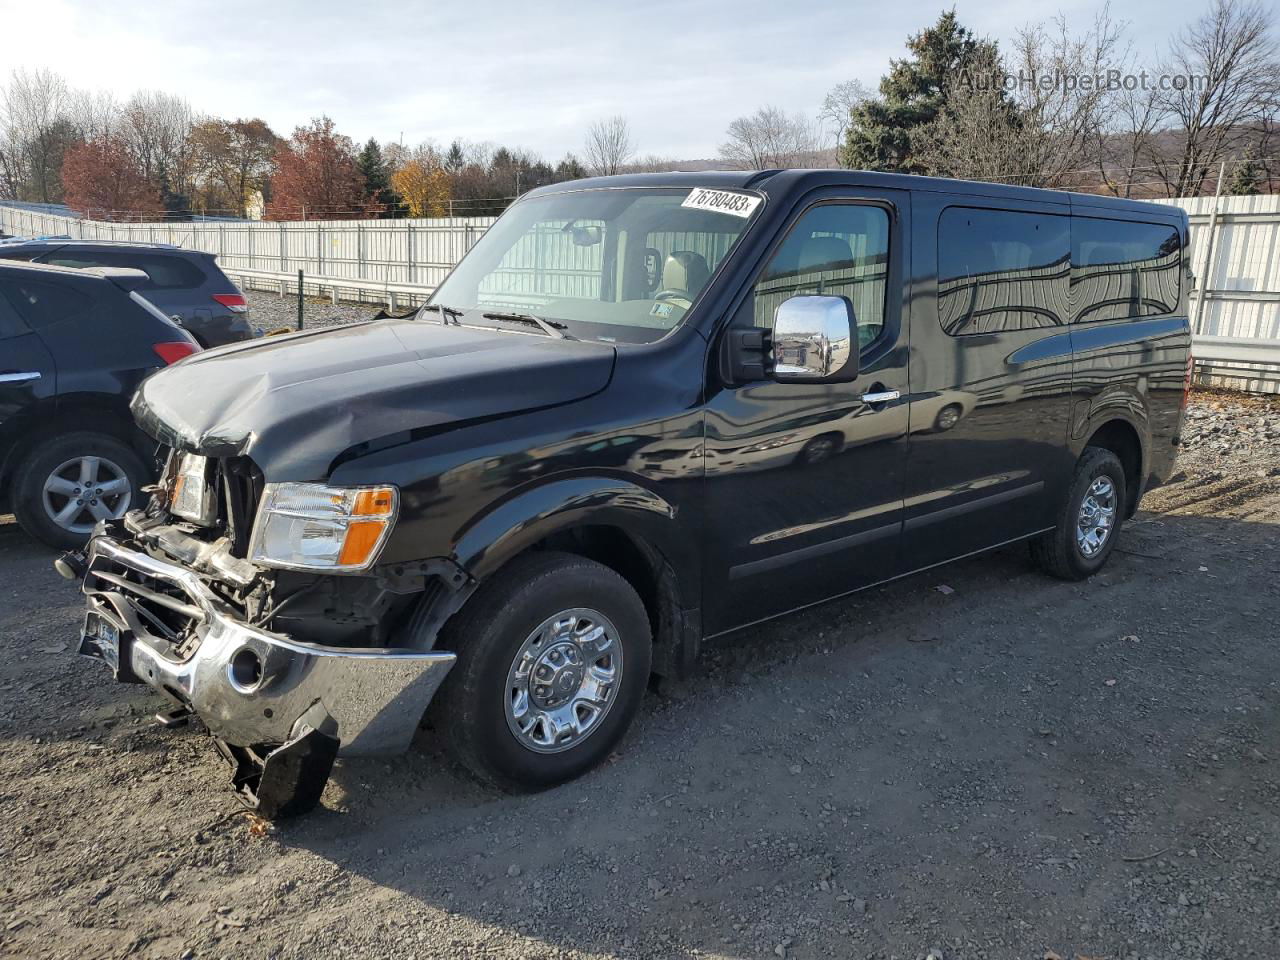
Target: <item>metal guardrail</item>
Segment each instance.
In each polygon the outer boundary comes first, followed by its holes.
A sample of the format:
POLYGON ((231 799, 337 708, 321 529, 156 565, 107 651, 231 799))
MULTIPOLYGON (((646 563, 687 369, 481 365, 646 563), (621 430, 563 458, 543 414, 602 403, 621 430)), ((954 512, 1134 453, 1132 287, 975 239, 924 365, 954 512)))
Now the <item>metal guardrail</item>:
MULTIPOLYGON (((432 286, 321 276, 308 276, 302 273, 302 296, 330 297, 332 303, 337 304, 342 300, 366 303, 381 303, 393 312, 404 306, 415 306, 425 302, 436 287, 432 286)), ((274 291, 281 297, 299 294, 299 274, 223 267, 223 271, 243 289, 274 291)))
POLYGON ((1245 389, 1280 393, 1280 341, 1255 338, 1240 338, 1198 335, 1193 337, 1192 351, 1197 375, 1201 379, 1234 381, 1233 386, 1239 386, 1240 381, 1245 382, 1245 389))

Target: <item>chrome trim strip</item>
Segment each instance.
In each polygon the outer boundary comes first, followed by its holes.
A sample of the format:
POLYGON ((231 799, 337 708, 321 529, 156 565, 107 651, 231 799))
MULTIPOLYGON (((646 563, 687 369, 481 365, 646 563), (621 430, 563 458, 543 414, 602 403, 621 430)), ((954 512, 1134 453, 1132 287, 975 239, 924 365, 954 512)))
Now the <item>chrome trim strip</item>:
POLYGON ((1026 485, 986 496, 905 519, 904 530, 911 530, 937 522, 1041 492, 1045 486, 1043 480, 1026 485))
POLYGON ((37 371, 27 371, 25 372, 12 372, 0 373, 0 383, 9 384, 20 384, 40 379, 43 375, 37 371))
POLYGON ((795 549, 731 567, 729 573, 729 579, 733 580, 766 572, 773 569, 847 549, 899 533, 902 525, 899 521, 846 536, 795 549))

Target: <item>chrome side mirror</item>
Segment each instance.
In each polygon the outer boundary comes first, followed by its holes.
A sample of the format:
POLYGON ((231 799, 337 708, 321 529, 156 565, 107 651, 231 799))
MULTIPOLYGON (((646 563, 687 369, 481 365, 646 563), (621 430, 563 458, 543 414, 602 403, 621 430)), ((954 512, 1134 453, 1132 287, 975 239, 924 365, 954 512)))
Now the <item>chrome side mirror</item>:
POLYGON ((844 297, 817 295, 797 295, 786 300, 776 309, 773 333, 774 379, 784 382, 847 381, 856 377, 858 370, 856 323, 851 304, 844 297))

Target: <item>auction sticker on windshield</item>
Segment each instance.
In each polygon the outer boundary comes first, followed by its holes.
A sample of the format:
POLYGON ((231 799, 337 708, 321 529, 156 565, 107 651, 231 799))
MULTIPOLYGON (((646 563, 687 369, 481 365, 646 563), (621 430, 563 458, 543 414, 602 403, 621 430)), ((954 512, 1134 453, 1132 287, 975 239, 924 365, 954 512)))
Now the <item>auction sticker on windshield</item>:
POLYGON ((737 192, 696 187, 682 203, 681 207, 725 213, 744 218, 749 218, 761 201, 761 198, 737 192))

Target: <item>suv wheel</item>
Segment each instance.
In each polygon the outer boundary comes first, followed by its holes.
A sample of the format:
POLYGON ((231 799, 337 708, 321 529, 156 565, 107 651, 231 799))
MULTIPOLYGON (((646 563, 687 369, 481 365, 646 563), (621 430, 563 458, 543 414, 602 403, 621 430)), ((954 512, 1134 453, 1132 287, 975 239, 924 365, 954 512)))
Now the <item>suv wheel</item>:
POLYGON ((1031 542, 1032 558, 1047 572, 1062 579, 1081 580, 1097 572, 1105 563, 1114 547, 1123 518, 1127 494, 1125 474, 1119 459, 1110 450, 1089 446, 1081 456, 1055 529, 1044 534, 1031 542))
POLYGON ((482 585, 444 630, 439 648, 457 651, 459 659, 431 711, 454 756, 480 779, 504 789, 527 791, 550 787, 581 775, 607 757, 635 717, 650 675, 651 639, 647 613, 637 593, 621 576, 603 565, 576 555, 546 552, 519 557, 488 583, 482 585))
POLYGON ((35 447, 20 462, 14 474, 13 509, 20 526, 32 536, 50 546, 61 549, 72 549, 83 544, 99 519, 117 518, 140 504, 140 490, 148 473, 137 454, 121 440, 106 433, 76 432, 56 437, 35 447))

